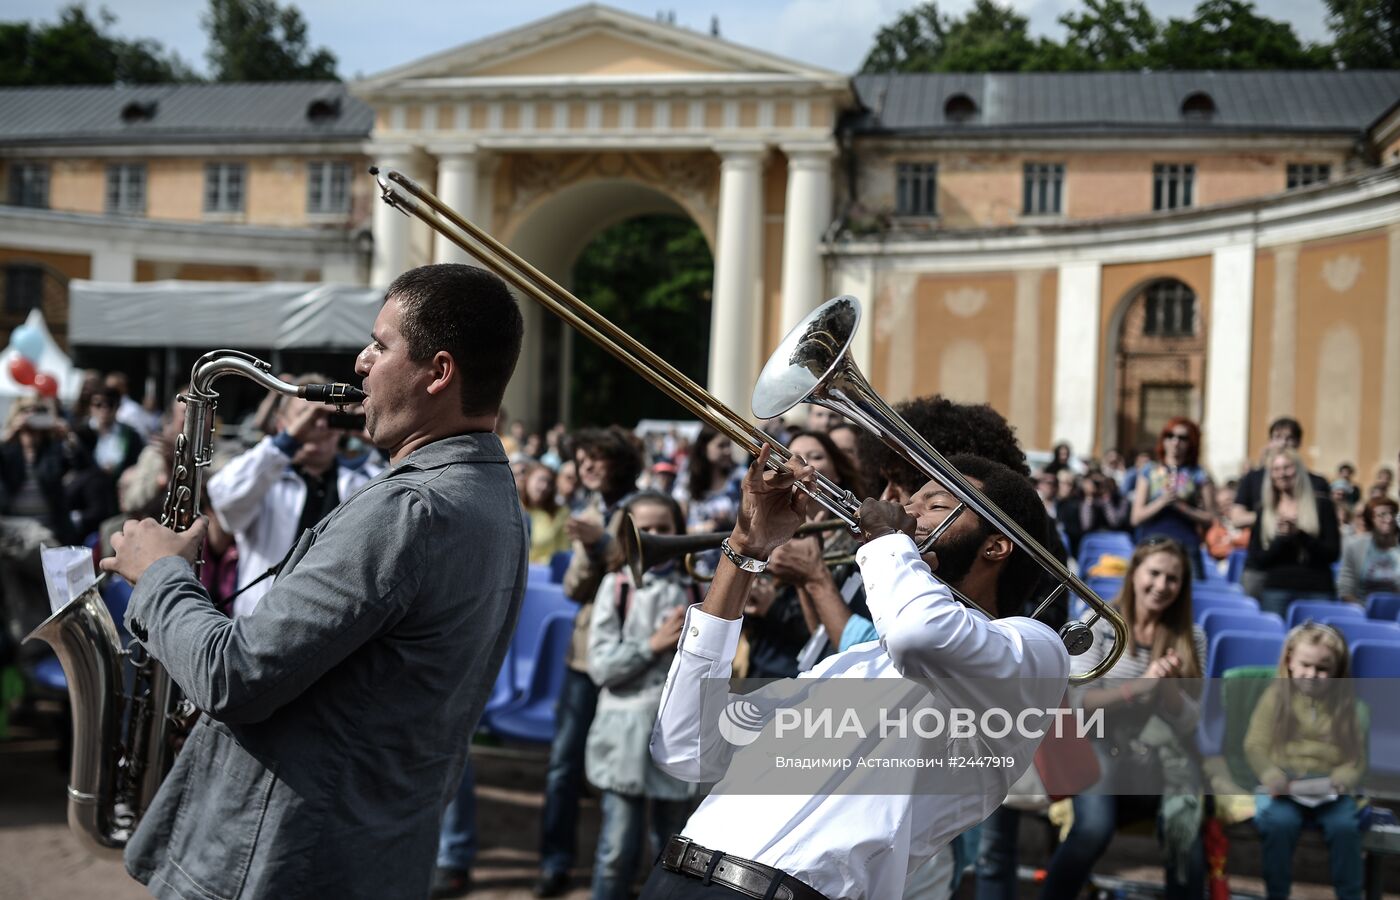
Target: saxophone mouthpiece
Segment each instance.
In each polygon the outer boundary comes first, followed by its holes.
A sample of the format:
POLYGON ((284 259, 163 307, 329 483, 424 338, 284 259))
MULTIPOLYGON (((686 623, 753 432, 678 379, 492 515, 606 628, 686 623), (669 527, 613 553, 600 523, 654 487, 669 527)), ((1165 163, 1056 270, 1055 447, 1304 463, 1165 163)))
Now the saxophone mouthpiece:
POLYGON ((366 396, 365 392, 348 384, 342 383, 329 383, 327 384, 310 384, 302 386, 298 389, 298 396, 310 401, 331 404, 339 406, 362 402, 366 396))

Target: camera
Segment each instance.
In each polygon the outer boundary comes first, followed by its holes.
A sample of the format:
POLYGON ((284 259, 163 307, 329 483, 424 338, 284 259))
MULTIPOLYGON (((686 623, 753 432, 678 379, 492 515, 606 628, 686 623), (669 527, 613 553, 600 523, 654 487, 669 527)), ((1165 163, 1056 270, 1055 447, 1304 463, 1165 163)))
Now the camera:
POLYGON ((57 423, 56 417, 49 413, 32 413, 24 420, 24 426, 34 430, 51 430, 56 427, 57 423))

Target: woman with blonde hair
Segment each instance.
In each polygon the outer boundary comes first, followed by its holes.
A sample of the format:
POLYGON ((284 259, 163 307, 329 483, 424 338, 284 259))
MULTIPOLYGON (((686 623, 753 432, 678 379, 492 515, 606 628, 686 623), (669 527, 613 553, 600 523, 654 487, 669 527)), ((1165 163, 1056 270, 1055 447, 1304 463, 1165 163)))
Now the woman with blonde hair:
MULTIPOLYGON (((1199 715, 1198 687, 1206 649, 1204 632, 1192 622, 1191 567, 1186 550, 1175 540, 1158 536, 1137 545, 1120 594, 1114 602, 1128 624, 1131 643, 1104 679, 1075 693, 1075 702, 1090 714, 1101 710, 1106 724, 1105 739, 1097 744, 1102 776, 1096 789, 1073 798, 1074 824, 1049 863, 1040 896, 1046 900, 1079 896, 1091 877, 1093 866, 1108 848, 1117 825, 1156 815, 1166 847, 1166 896, 1197 899, 1204 893, 1205 859, 1199 829, 1199 807, 1175 803, 1170 812, 1161 795, 1195 790, 1195 777, 1184 786, 1178 774, 1187 768, 1199 715)), ((1114 641, 1112 628, 1102 618, 1094 625, 1094 641, 1087 652, 1071 658, 1072 674, 1083 674, 1101 662, 1114 641)))
POLYGON ((1268 455, 1258 519, 1251 535, 1246 566, 1262 573, 1261 608, 1285 616, 1292 601, 1308 598, 1332 599, 1335 594, 1331 565, 1339 558, 1340 536, 1336 514, 1329 497, 1315 491, 1303 462, 1295 450, 1280 447, 1268 455))
POLYGON ((1275 682, 1264 691, 1251 717, 1244 743, 1246 759, 1260 781, 1255 820, 1262 837, 1263 871, 1269 900, 1288 898, 1291 887, 1294 851, 1302 828, 1309 822, 1319 825, 1329 848, 1331 879, 1338 900, 1360 900, 1362 881, 1361 839, 1354 793, 1366 768, 1366 737, 1349 674, 1349 653, 1344 637, 1332 626, 1308 622, 1293 628, 1285 642, 1275 682))

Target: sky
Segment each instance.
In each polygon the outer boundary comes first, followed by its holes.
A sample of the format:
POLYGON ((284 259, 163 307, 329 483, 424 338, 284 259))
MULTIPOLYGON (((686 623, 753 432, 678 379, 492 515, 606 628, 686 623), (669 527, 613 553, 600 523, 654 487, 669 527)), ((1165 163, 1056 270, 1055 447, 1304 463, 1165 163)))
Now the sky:
MULTIPOLYGON (((376 72, 541 19, 579 4, 554 0, 391 0, 295 0, 307 22, 311 46, 326 46, 338 57, 340 74, 347 79, 376 72)), ((661 10, 675 11, 677 25, 708 32, 712 17, 717 16, 722 38, 836 72, 854 73, 872 44, 874 33, 920 0, 609 0, 608 5, 651 18, 661 10)), ((207 5, 201 0, 109 0, 87 3, 89 10, 104 6, 116 16, 114 31, 122 37, 152 37, 177 52, 199 72, 206 72, 205 36, 198 19, 207 5)), ((1256 8, 1271 18, 1290 22, 1303 40, 1326 39, 1323 0, 1256 0, 1256 8)), ((1029 19, 1033 33, 1061 38, 1058 16, 1080 6, 1079 0, 1011 0, 1012 5, 1029 19)), ((0 21, 51 21, 74 0, 0 0, 0 21)), ((1188 16, 1198 0, 1147 0, 1150 11, 1159 19, 1188 16)), ((961 14, 973 0, 941 0, 939 7, 948 14, 961 14)))

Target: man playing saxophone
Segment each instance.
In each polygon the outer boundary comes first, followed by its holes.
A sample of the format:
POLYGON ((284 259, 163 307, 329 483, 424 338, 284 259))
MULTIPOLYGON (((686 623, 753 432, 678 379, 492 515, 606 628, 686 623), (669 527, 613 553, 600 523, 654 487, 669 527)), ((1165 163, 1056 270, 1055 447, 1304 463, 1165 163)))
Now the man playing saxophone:
POLYGON ((214 608, 190 566, 206 533, 203 521, 180 533, 149 520, 127 522, 104 566, 137 584, 125 618, 129 629, 204 714, 125 850, 126 869, 158 897, 220 897, 427 896, 442 809, 461 776, 470 736, 504 658, 526 580, 526 533, 506 455, 493 431, 501 399, 520 352, 523 320, 514 298, 498 278, 472 266, 436 265, 408 271, 392 284, 355 371, 364 378, 366 430, 391 466, 300 537, 270 591, 251 614, 229 621, 214 608))

